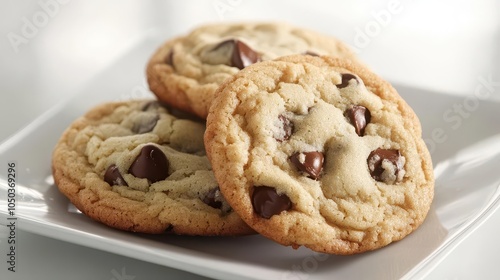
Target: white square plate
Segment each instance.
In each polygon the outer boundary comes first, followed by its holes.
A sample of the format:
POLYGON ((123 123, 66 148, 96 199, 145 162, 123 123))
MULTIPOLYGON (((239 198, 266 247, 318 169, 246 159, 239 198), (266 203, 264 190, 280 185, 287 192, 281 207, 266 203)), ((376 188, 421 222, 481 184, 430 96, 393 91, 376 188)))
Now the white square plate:
MULTIPOLYGON (((462 240, 488 218, 499 205, 500 132, 498 128, 498 109, 500 104, 489 100, 486 96, 459 97, 395 85, 399 92, 414 109, 421 120, 423 128, 423 136, 432 153, 436 177, 435 200, 426 220, 420 228, 404 239, 379 250, 352 256, 338 256, 318 254, 303 248, 296 250, 278 245, 258 235, 232 238, 171 236, 151 236, 118 231, 92 221, 77 211, 57 189, 53 182, 51 174, 51 153, 62 132, 72 121, 95 105, 105 101, 144 97, 154 98, 148 91, 144 76, 145 63, 161 40, 150 38, 141 42, 100 74, 77 95, 55 106, 27 127, 0 146, 0 156, 3 167, 0 176, 0 197, 7 197, 7 162, 16 162, 16 214, 18 227, 24 230, 66 241, 220 279, 390 279, 422 277, 462 240)), ((3 198, 0 202, 0 223, 5 224, 8 216, 7 203, 3 198)))

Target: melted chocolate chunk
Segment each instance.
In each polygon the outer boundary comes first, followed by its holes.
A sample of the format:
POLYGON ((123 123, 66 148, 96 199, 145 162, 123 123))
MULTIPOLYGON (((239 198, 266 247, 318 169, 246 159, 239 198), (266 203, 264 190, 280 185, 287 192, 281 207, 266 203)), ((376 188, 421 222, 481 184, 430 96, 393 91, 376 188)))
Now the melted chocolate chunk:
POLYGON ((256 213, 263 218, 268 219, 275 215, 279 214, 283 211, 291 210, 292 204, 289 197, 284 194, 278 195, 275 188, 265 186, 261 186, 255 188, 252 195, 252 205, 256 213))
POLYGON ((365 107, 363 106, 356 105, 346 111, 346 115, 350 122, 354 127, 356 132, 359 136, 363 136, 364 134, 365 128, 367 125, 371 120, 371 114, 369 110, 365 107))
POLYGON ((290 160, 299 171, 307 173, 309 178, 316 180, 318 179, 323 168, 324 158, 323 153, 314 151, 315 152, 306 152, 296 153, 291 156, 290 160))
POLYGON ((165 155, 160 149, 153 145, 147 145, 142 148, 140 153, 132 164, 129 169, 129 173, 139 178, 144 178, 148 179, 152 183, 160 181, 166 179, 168 176, 169 162, 165 155))
POLYGON ((235 44, 231 59, 232 66, 236 67, 241 70, 242 69, 261 60, 260 55, 243 42, 238 40, 236 40, 234 44, 235 44))
POLYGON ((159 118, 158 114, 149 118, 142 118, 140 122, 135 123, 133 127, 132 126, 132 131, 137 134, 147 133, 152 131, 156 125, 159 119, 159 118))
POLYGON ((392 183, 399 180, 398 175, 403 170, 404 160, 399 151, 395 149, 383 149, 379 148, 371 152, 367 160, 369 170, 372 177, 376 180, 381 182, 392 183))
POLYGON ((341 75, 341 84, 336 85, 337 87, 337 88, 341 89, 346 87, 349 86, 349 81, 353 79, 357 81, 357 77, 354 75, 348 73, 344 73, 342 74, 341 75))
POLYGON ((112 164, 107 169, 104 176, 104 181, 108 183, 108 184, 112 186, 115 185, 128 186, 128 185, 122 176, 116 165, 112 164))
POLYGON ((222 207, 222 202, 216 199, 221 195, 219 189, 220 188, 214 188, 210 190, 203 199, 202 201, 206 204, 214 208, 219 209, 222 207))
POLYGON ((274 137, 277 141, 281 142, 289 139, 291 136, 293 132, 293 124, 288 118, 283 115, 279 115, 278 118, 279 119, 278 126, 278 133, 275 134, 274 137))
POLYGON ((165 58, 165 62, 166 64, 171 66, 174 67, 173 63, 173 59, 174 53, 173 49, 171 49, 165 58))
POLYGON ((230 55, 230 65, 228 66, 236 67, 241 70, 242 69, 261 60, 260 54, 255 51, 243 42, 239 40, 233 39, 229 39, 218 44, 213 50, 216 51, 219 49, 231 49, 232 51, 230 55))

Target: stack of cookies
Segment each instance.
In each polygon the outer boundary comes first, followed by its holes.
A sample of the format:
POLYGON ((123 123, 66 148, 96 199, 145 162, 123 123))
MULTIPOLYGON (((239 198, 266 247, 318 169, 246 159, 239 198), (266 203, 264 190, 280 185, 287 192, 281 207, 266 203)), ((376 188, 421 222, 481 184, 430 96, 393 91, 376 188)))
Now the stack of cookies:
POLYGON ((425 219, 433 198, 434 179, 430 155, 421 137, 421 126, 415 113, 390 84, 369 70, 343 42, 326 35, 281 23, 224 23, 202 26, 181 37, 170 39, 153 54, 147 66, 148 84, 158 100, 129 101, 101 104, 77 120, 64 132, 53 153, 53 174, 58 187, 78 209, 93 219, 118 229, 146 233, 169 233, 206 236, 233 236, 258 233, 281 244, 295 248, 305 246, 315 251, 333 254, 352 254, 377 249, 403 238, 416 229, 425 219))

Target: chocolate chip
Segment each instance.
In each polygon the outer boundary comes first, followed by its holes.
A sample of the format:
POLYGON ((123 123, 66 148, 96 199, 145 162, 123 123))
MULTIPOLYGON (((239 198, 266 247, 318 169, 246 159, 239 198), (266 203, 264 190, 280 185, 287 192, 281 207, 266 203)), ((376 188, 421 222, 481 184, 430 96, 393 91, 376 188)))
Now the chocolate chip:
POLYGON ((320 56, 320 55, 314 52, 307 50, 309 51, 304 52, 305 55, 316 56, 316 57, 319 56, 320 56))
POLYGON ((148 117, 146 116, 142 117, 139 121, 135 123, 131 130, 136 134, 140 134, 150 132, 153 130, 157 123, 159 119, 159 115, 153 115, 148 117))
POLYGON ((242 69, 261 60, 260 54, 255 51, 246 44, 239 40, 235 39, 229 39, 218 44, 213 50, 215 51, 228 49, 232 50, 230 57, 230 65, 228 66, 236 67, 241 70, 242 69))
POLYGON ((349 86, 349 81, 353 79, 355 79, 357 83, 357 77, 354 75, 348 73, 344 73, 342 74, 341 75, 341 84, 336 85, 338 89, 344 88, 348 86, 349 86))
POLYGON ((112 186, 115 185, 128 186, 128 185, 122 176, 118 168, 115 164, 111 164, 107 169, 104 176, 104 181, 108 183, 108 184, 112 186))
POLYGON ((346 111, 346 115, 350 122, 354 127, 356 132, 359 136, 363 136, 364 134, 365 128, 368 123, 370 123, 371 119, 371 113, 366 107, 358 105, 356 105, 346 111))
POLYGON ((174 67, 173 63, 173 59, 174 53, 173 49, 170 49, 170 50, 165 58, 165 62, 166 64, 171 66, 174 67))
POLYGON ((277 194, 276 189, 271 187, 265 186, 261 186, 255 188, 252 195, 252 205, 256 213, 262 217, 268 219, 274 215, 279 214, 283 211, 289 210, 292 205, 289 197, 284 194, 277 194))
POLYGON ((178 119, 184 119, 205 124, 206 122, 206 120, 199 117, 189 112, 184 111, 176 108, 169 105, 164 105, 164 107, 168 109, 169 114, 177 118, 178 119))
POLYGON ((153 145, 147 145, 142 148, 140 153, 130 167, 128 172, 136 177, 140 178, 144 178, 148 179, 151 183, 157 182, 163 180, 168 177, 169 163, 164 153, 160 149, 153 145))
POLYGON ((244 43, 242 41, 236 40, 235 45, 231 59, 232 66, 236 67, 241 70, 242 69, 250 65, 260 61, 261 59, 259 54, 244 43))
POLYGON ((277 133, 275 133, 274 137, 277 141, 281 142, 289 139, 291 136, 293 132, 293 123, 288 118, 283 115, 279 115, 278 118, 278 129, 277 133))
POLYGON ((148 102, 143 106, 142 111, 146 112, 151 111, 155 112, 155 111, 161 107, 161 104, 157 101, 156 100, 148 102))
POLYGON ((294 164, 297 169, 308 174, 308 177, 317 180, 323 168, 324 156, 321 152, 314 151, 312 152, 305 152, 295 153, 290 157, 290 161, 294 164))
POLYGON ((402 179, 400 175, 404 175, 403 167, 405 162, 404 156, 403 158, 398 150, 394 149, 383 149, 379 148, 371 152, 367 160, 369 170, 372 177, 376 180, 381 182, 392 183, 398 181, 402 179))
POLYGON ((219 188, 214 188, 210 190, 209 191, 203 199, 202 201, 206 204, 214 208, 219 209, 222 207, 222 202, 219 200, 218 200, 221 195, 220 192, 219 188))
POLYGON ((175 227, 171 224, 170 224, 165 228, 164 232, 166 233, 170 233, 173 232, 174 228, 175 227))

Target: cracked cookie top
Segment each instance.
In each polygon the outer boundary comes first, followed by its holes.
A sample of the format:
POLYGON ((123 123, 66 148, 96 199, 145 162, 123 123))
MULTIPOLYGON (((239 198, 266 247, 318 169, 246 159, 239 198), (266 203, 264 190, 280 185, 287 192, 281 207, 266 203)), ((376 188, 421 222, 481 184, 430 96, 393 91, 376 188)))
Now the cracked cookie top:
POLYGON ((219 89, 208 116, 205 143, 221 191, 235 211, 256 231, 282 244, 295 247, 306 246, 316 251, 337 254, 352 254, 380 248, 409 234, 423 222, 433 198, 434 179, 431 158, 421 136, 421 127, 417 116, 391 85, 362 66, 349 61, 325 56, 319 57, 296 55, 258 63, 246 68, 224 83, 219 89))
POLYGON ((201 117, 206 118, 210 104, 214 97, 214 92, 222 82, 240 70, 254 63, 292 54, 329 55, 355 59, 355 55, 345 44, 333 37, 283 23, 221 23, 200 26, 188 34, 168 41, 161 46, 151 58, 147 67, 147 74, 149 86, 159 99, 168 104, 193 113, 201 117))
POLYGON ((85 214, 98 221, 119 229, 137 232, 154 233, 166 232, 195 235, 236 235, 252 232, 233 211, 221 194, 206 155, 203 142, 204 122, 178 115, 173 111, 161 106, 155 101, 140 101, 116 102, 103 104, 94 108, 73 123, 64 133, 56 147, 53 156, 53 170, 55 181, 60 190, 85 214))

